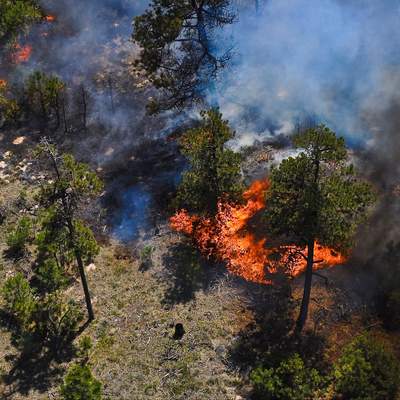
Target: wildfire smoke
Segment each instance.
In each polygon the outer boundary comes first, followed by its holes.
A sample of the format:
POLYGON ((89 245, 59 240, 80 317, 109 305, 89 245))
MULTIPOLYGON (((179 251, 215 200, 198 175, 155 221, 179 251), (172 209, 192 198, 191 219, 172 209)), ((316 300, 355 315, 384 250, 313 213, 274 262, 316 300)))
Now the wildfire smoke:
MULTIPOLYGON (((223 200, 219 201, 217 215, 213 218, 205 218, 190 214, 185 210, 178 211, 170 220, 170 224, 173 229, 191 236, 202 253, 208 258, 213 257, 218 260, 225 262, 228 270, 232 273, 250 281, 267 284, 272 282, 266 278, 266 273, 275 274, 280 266, 287 266, 290 276, 296 276, 302 273, 307 265, 304 257, 308 253, 293 245, 276 248, 267 246, 267 239, 257 239, 255 235, 247 230, 247 224, 254 215, 265 207, 265 194, 269 187, 269 180, 260 180, 253 183, 248 190, 244 192, 243 197, 245 201, 243 205, 235 205, 223 200), (279 261, 274 263, 272 255, 279 254, 279 261)), ((315 250, 315 268, 319 269, 328 265, 332 266, 343 263, 346 259, 340 254, 336 253, 332 250, 316 243, 315 250)))

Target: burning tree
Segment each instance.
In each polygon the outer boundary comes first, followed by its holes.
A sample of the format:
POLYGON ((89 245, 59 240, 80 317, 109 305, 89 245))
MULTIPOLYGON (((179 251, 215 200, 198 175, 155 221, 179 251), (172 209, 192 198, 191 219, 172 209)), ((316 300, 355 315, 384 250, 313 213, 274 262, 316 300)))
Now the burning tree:
POLYGON ((218 202, 221 197, 232 200, 239 200, 242 190, 240 165, 241 159, 240 155, 225 147, 227 141, 234 137, 234 133, 229 126, 228 121, 222 119, 222 114, 216 109, 201 112, 202 120, 200 126, 187 131, 180 140, 182 152, 188 159, 191 167, 183 175, 182 181, 179 187, 176 202, 179 208, 183 207, 193 211, 209 214, 214 214, 217 210, 218 202))
POLYGON ((315 264, 322 261, 315 258, 316 240, 320 244, 341 251, 347 251, 351 246, 353 236, 358 225, 365 217, 369 206, 373 203, 374 195, 369 184, 356 179, 354 168, 347 161, 347 154, 344 139, 337 137, 335 133, 322 125, 296 135, 293 141, 295 145, 303 150, 296 158, 291 157, 283 161, 278 168, 273 169, 271 175, 271 186, 267 194, 266 218, 268 234, 273 234, 281 236, 291 244, 295 244, 306 252, 299 250, 300 255, 306 260, 306 265, 304 290, 300 313, 297 322, 297 331, 301 332, 306 322, 312 284, 313 268, 315 264))
POLYGON ((151 112, 174 108, 201 101, 210 87, 213 92, 213 81, 219 70, 225 66, 230 58, 230 50, 220 54, 216 51, 212 38, 216 28, 231 24, 234 20, 234 16, 229 10, 229 0, 153 0, 149 9, 142 15, 135 18, 133 38, 142 48, 138 62, 138 66, 143 68, 150 80, 155 86, 163 91, 164 97, 159 101, 150 103, 149 108, 151 112))

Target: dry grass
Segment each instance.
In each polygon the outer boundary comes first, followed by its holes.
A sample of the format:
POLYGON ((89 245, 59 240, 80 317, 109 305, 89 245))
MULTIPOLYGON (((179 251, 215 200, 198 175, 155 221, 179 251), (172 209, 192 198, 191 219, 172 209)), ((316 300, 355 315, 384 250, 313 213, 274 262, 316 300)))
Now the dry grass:
MULTIPOLYGON (((152 246, 151 265, 144 266, 140 260, 140 249, 126 248, 115 242, 103 246, 95 262, 96 268, 87 273, 92 293, 96 319, 81 335, 90 335, 94 344, 89 361, 97 378, 103 382, 105 398, 123 400, 153 399, 158 400, 234 400, 247 397, 248 389, 246 380, 230 356, 229 350, 254 319, 251 302, 255 290, 263 294, 263 287, 247 286, 207 265, 194 253, 181 258, 186 249, 180 238, 164 227, 159 235, 146 244, 152 246), (181 340, 173 339, 174 327, 178 322, 183 324, 186 333, 181 340)), ((328 272, 330 282, 327 287, 322 280, 316 278, 314 283, 308 328, 326 337, 328 343, 326 357, 331 362, 337 358, 345 344, 367 327, 393 344, 396 350, 400 352, 400 336, 386 333, 373 321, 366 322, 356 296, 343 288, 342 281, 350 279, 343 270, 335 269, 328 272)), ((3 327, 0 331, 0 373, 3 377, 0 387, 0 396, 11 400, 26 399, 58 399, 58 388, 69 362, 58 364, 52 361, 42 371, 26 370, 23 377, 11 371, 19 352, 12 344, 10 333, 3 327), (12 384, 5 384, 10 376, 12 384)), ((0 232, 0 251, 4 256, 6 225, 16 221, 19 215, 18 198, 22 189, 26 189, 30 201, 35 188, 15 178, 9 184, 0 184, 0 204, 8 206, 8 217, 0 232)), ((0 278, 2 282, 13 271, 26 269, 30 259, 15 261, 3 256, 0 265, 0 278)), ((84 305, 80 283, 78 279, 67 291, 67 295, 79 300, 84 305)), ((294 297, 299 303, 302 291, 301 278, 294 283, 294 297)))
MULTIPOLYGON (((103 250, 98 260, 98 267, 91 277, 97 315, 97 321, 87 331, 96 340, 91 360, 96 373, 105 384, 105 392, 110 398, 127 399, 235 399, 235 388, 240 382, 239 376, 231 370, 225 361, 228 346, 234 336, 238 333, 249 316, 238 312, 241 308, 240 298, 234 295, 235 291, 227 282, 220 282, 206 292, 202 291, 197 292, 192 300, 181 304, 167 305, 163 301, 168 290, 168 283, 163 284, 154 276, 152 271, 140 272, 137 260, 115 260, 112 247, 103 250), (182 340, 173 340, 174 326, 177 322, 182 323, 186 332, 182 340)), ((166 245, 169 239, 164 237, 162 241, 166 245)))

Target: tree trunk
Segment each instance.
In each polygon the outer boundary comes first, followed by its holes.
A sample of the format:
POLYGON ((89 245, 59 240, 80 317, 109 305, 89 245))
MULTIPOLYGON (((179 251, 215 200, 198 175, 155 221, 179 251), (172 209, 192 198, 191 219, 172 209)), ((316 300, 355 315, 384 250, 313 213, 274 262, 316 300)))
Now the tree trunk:
MULTIPOLYGON (((79 250, 76 245, 75 240, 75 230, 72 219, 68 219, 68 225, 69 233, 71 242, 74 247, 74 252, 81 280, 85 298, 86 305, 88 313, 88 321, 90 322, 94 320, 94 314, 91 299, 90 293, 85 272, 84 268, 84 264, 79 250)), ((65 208, 65 202, 64 205, 65 208)))
POLYGON ((304 288, 302 301, 299 316, 296 323, 296 333, 299 334, 301 333, 305 325, 307 318, 311 292, 313 271, 314 257, 314 249, 315 243, 314 239, 309 241, 307 248, 308 251, 307 256, 307 264, 306 268, 304 288))
POLYGON ((91 302, 91 298, 87 282, 87 280, 84 268, 83 262, 78 250, 75 250, 75 255, 78 266, 79 271, 83 289, 84 291, 86 305, 88 313, 88 321, 90 322, 94 320, 94 314, 92 304, 91 302))

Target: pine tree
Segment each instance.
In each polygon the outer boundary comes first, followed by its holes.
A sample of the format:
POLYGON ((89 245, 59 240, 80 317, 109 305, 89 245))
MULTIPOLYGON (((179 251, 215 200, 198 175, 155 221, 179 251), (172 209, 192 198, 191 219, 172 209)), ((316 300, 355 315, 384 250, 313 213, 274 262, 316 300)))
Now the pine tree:
POLYGON ((216 213, 218 200, 223 197, 232 200, 238 200, 242 191, 240 163, 241 163, 241 155, 226 147, 226 143, 233 138, 235 133, 229 126, 228 121, 222 120, 222 114, 216 109, 201 112, 202 121, 199 127, 191 129, 184 134, 180 141, 182 152, 189 161, 190 167, 183 175, 176 200, 178 207, 202 213, 216 213))
POLYGON ((42 231, 43 235, 39 240, 39 252, 42 252, 45 258, 47 252, 51 253, 55 246, 64 249, 59 253, 67 263, 69 259, 74 258, 77 264, 84 292, 89 321, 93 320, 94 316, 89 289, 85 273, 84 264, 98 253, 98 247, 92 232, 77 215, 79 208, 87 198, 98 195, 102 188, 102 184, 95 173, 91 172, 87 165, 78 162, 69 154, 59 155, 56 148, 44 139, 39 148, 38 154, 45 155, 50 163, 55 178, 41 188, 40 199, 41 203, 46 209, 47 220, 42 231))
POLYGON ((157 112, 161 110, 183 107, 203 100, 208 93, 215 98, 215 90, 213 81, 221 69, 225 67, 231 57, 230 50, 219 54, 214 40, 216 29, 233 22, 234 16, 229 9, 229 0, 153 0, 148 9, 144 14, 135 18, 133 38, 141 48, 138 66, 144 70, 149 79, 162 93, 161 98, 148 104, 151 112, 157 112))
POLYGON ((267 205, 265 215, 269 233, 279 235, 308 251, 303 256, 307 261, 303 296, 300 313, 297 323, 297 331, 301 332, 306 322, 312 284, 313 266, 316 261, 314 257, 314 249, 316 239, 322 245, 328 246, 339 251, 346 251, 351 247, 353 236, 358 225, 365 218, 367 210, 374 200, 374 195, 370 185, 356 178, 354 167, 348 163, 344 138, 338 138, 335 133, 322 125, 295 136, 293 142, 302 152, 296 157, 291 157, 283 161, 278 168, 273 169, 271 175, 271 186, 267 196, 267 205))

